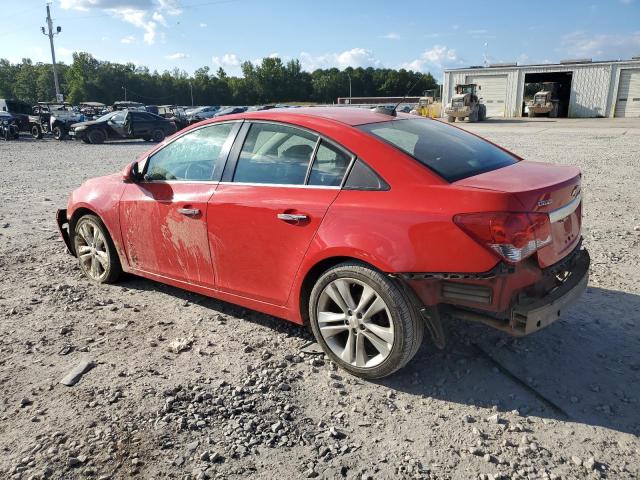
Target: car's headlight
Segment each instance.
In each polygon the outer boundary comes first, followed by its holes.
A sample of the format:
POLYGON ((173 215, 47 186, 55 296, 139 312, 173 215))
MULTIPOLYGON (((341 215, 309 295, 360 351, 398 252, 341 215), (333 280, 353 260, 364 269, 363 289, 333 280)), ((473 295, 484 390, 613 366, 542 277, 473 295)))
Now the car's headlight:
POLYGON ((74 127, 74 131, 82 131, 87 129, 87 126, 77 126, 79 127, 74 127))

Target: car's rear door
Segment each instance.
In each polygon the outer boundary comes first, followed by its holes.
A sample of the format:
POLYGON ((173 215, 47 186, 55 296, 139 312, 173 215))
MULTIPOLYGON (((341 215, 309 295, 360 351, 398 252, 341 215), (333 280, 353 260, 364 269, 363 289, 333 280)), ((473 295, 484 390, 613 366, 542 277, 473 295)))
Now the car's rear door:
POLYGON ((311 132, 292 126, 267 122, 245 122, 229 157, 222 180, 208 204, 208 229, 211 252, 216 274, 216 288, 222 291, 282 306, 287 300, 296 273, 307 249, 329 206, 337 195, 351 156, 337 146, 311 132), (328 159, 324 164, 311 162, 318 156, 328 159))
POLYGON ((121 229, 129 264, 137 270, 191 283, 213 287, 213 273, 207 235, 207 202, 215 190, 221 175, 223 166, 236 134, 240 127, 240 122, 225 122, 212 125, 207 125, 184 134, 149 156, 143 168, 144 180, 127 185, 120 202, 121 229))

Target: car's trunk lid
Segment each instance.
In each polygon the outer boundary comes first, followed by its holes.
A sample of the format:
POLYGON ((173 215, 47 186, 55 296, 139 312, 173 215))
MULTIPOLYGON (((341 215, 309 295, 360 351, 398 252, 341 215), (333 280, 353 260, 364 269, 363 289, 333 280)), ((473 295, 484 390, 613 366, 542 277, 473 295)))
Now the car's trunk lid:
POLYGON ((527 161, 522 161, 512 165, 458 181, 455 185, 503 192, 513 195, 522 205, 523 211, 550 213, 552 242, 537 252, 538 263, 542 268, 554 264, 572 251, 580 240, 582 213, 581 188, 581 174, 578 168, 574 167, 527 161))

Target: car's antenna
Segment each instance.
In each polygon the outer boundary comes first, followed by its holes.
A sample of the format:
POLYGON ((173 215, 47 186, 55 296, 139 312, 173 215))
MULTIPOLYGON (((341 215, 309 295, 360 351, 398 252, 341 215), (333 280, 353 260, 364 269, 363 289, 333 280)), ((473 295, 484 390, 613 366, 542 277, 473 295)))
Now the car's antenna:
POLYGON ((403 103, 419 82, 419 81, 422 77, 421 78, 416 80, 412 85, 409 85, 410 88, 400 102, 397 103, 392 110, 392 115, 396 115, 397 114, 396 110, 399 106, 399 105, 403 103))

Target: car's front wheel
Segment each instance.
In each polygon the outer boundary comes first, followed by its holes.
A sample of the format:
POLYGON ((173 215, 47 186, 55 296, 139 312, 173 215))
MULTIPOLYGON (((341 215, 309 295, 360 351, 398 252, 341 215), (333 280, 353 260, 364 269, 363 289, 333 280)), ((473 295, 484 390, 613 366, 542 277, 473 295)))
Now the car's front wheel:
POLYGON ((107 136, 105 132, 101 129, 94 129, 96 130, 92 130, 88 133, 88 137, 91 144, 102 144, 106 140, 107 136))
POLYGON ((422 343, 424 328, 423 322, 403 288, 386 275, 364 264, 347 262, 331 268, 320 277, 311 292, 309 304, 310 323, 316 339, 330 358, 344 369, 355 375, 369 379, 382 378, 405 366, 415 354, 422 343))
POLYGON ((122 268, 113 242, 105 226, 97 216, 88 214, 83 216, 76 222, 74 230, 74 248, 82 271, 88 278, 97 283, 114 283, 122 273, 122 268))

